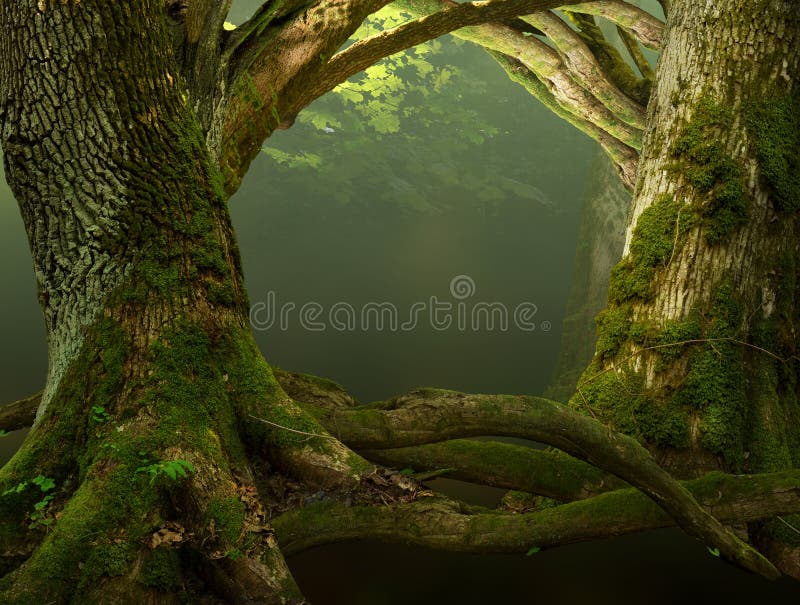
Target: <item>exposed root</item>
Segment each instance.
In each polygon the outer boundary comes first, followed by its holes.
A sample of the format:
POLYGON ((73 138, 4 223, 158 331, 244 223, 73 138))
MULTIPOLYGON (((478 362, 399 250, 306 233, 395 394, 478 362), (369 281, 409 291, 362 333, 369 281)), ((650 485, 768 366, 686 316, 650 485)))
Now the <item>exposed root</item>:
POLYGON ((726 560, 769 578, 779 578, 780 572, 758 552, 737 537, 698 505, 690 493, 654 461, 647 451, 635 440, 565 406, 537 397, 485 395, 467 395, 456 392, 430 389, 418 391, 386 402, 351 410, 335 411, 316 408, 316 413, 325 426, 351 447, 359 449, 398 447, 437 442, 459 437, 486 435, 501 435, 525 438, 551 445, 613 474, 644 492, 669 514, 686 532, 719 551, 726 560))
POLYGON ((0 407, 0 429, 8 432, 18 430, 32 426, 36 416, 36 412, 41 401, 42 393, 41 391, 29 397, 1 406, 0 407))
POLYGON ((435 471, 439 469, 451 469, 446 476, 473 483, 535 494, 561 501, 570 501, 582 499, 624 486, 624 482, 584 462, 556 451, 538 450, 506 443, 466 440, 453 440, 446 442, 413 447, 360 451, 362 455, 372 461, 396 468, 412 468, 418 471, 435 471))
MULTIPOLYGON (((283 551, 287 556, 312 547, 334 542, 367 538, 461 552, 489 552, 524 553, 533 548, 547 548, 578 542, 615 536, 674 525, 674 521, 652 501, 636 490, 624 489, 599 495, 595 497, 526 514, 510 514, 465 506, 443 497, 422 497, 411 503, 391 506, 348 506, 335 502, 320 502, 278 517, 274 522, 283 551)), ((738 476, 716 473, 685 483, 686 487, 709 512, 725 522, 748 522, 800 510, 800 470, 753 476, 738 476)))

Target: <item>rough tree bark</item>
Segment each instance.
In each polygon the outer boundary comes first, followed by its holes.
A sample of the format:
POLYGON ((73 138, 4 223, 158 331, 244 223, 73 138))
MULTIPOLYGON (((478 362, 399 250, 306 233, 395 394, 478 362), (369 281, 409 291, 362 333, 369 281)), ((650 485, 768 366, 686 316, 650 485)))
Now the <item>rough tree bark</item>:
MULTIPOLYGON (((19 202, 30 243, 49 342, 50 366, 44 393, 14 406, 2 419, 10 427, 24 423, 38 405, 35 424, 21 449, 0 472, 0 601, 7 603, 168 603, 201 598, 224 603, 302 603, 302 596, 286 566, 270 517, 292 548, 365 534, 404 539, 382 529, 397 514, 410 523, 433 510, 449 534, 439 547, 501 551, 556 544, 558 532, 516 535, 524 516, 481 512, 430 495, 414 480, 376 466, 351 448, 387 449, 480 434, 509 434, 545 441, 620 478, 554 456, 538 463, 565 467, 583 488, 562 493, 563 500, 596 496, 544 516, 557 526, 620 502, 634 502, 605 530, 595 522, 568 536, 573 541, 674 522, 736 564, 771 578, 778 571, 716 519, 752 521, 800 511, 800 479, 796 470, 752 479, 716 475, 697 485, 676 482, 637 441, 567 407, 533 397, 473 396, 430 390, 358 410, 339 388, 324 380, 274 374, 257 349, 248 326, 248 302, 226 202, 264 139, 310 101, 320 79, 328 86, 368 59, 377 60, 389 49, 487 19, 510 19, 565 3, 530 0, 503 0, 448 8, 445 18, 422 19, 331 58, 364 18, 384 3, 341 0, 269 3, 235 33, 222 31, 229 1, 1 0, 0 11, 0 131, 7 178, 19 202), (297 535, 317 507, 303 507, 307 495, 324 490, 329 515, 312 538, 297 535), (597 494, 622 479, 644 493, 597 494)), ((692 58, 717 58, 722 46, 749 49, 739 60, 754 66, 770 52, 778 71, 749 73, 750 93, 736 97, 737 85, 686 91, 676 118, 689 124, 678 140, 658 122, 648 133, 651 149, 675 149, 687 175, 674 178, 694 222, 675 229, 675 265, 687 266, 691 241, 698 259, 712 259, 741 233, 748 270, 773 268, 773 260, 790 256, 792 180, 781 171, 786 142, 773 140, 789 118, 782 104, 753 108, 752 119, 765 124, 743 149, 724 146, 710 185, 694 162, 704 159, 705 129, 718 129, 725 110, 746 115, 739 102, 755 101, 771 85, 794 103, 796 16, 785 2, 757 3, 768 38, 737 45, 735 27, 692 58), (718 209, 692 202, 710 192, 731 195, 730 187, 715 180, 734 173, 750 196, 751 228, 733 216, 731 231, 717 234, 718 209), (776 224, 767 220, 770 202, 787 214, 776 224), (752 239, 768 234, 774 249, 752 239), (685 120, 710 114, 699 127, 685 120), (706 246, 705 232, 720 236, 706 246)), ((543 96, 581 88, 580 124, 616 109, 629 113, 619 133, 638 123, 637 112, 605 83, 564 73, 578 42, 561 28, 560 60, 540 69, 543 96)), ((705 5, 708 15, 677 2, 669 44, 651 120, 660 120, 670 101, 676 52, 700 52, 709 21, 738 23, 730 11, 705 5)), ((748 314, 762 311, 777 345, 785 345, 793 309, 776 279, 739 271, 732 286, 744 288, 748 314), (761 308, 752 300, 763 291, 772 296, 761 308)), ((649 185, 660 164, 647 148, 629 259, 640 258, 642 229, 655 189, 649 185)), ((785 366, 758 363, 772 389, 742 393, 783 407, 785 388, 771 378, 785 366)), ((649 309, 685 311, 671 304, 648 305, 638 289, 618 305, 642 319, 649 309)), ((730 315, 715 315, 701 326, 720 330, 733 322, 730 315)), ((663 274, 649 251, 643 270, 648 278, 663 274)), ((723 263, 708 263, 702 278, 715 279, 723 263)), ((593 389, 587 404, 602 409, 602 391, 593 389)), ((702 313, 712 308, 698 292, 691 299, 702 313)), ((620 413, 641 403, 638 397, 618 401, 620 413)), ((459 457, 459 442, 444 446, 444 455, 459 457)), ((470 468, 470 446, 460 449, 460 461, 470 468)), ((668 384, 654 371, 648 386, 668 384)), ((595 364, 612 364, 605 348, 595 364)), ((627 333, 615 351, 630 346, 627 333)), ((502 480, 518 486, 514 472, 502 480)), ((553 26, 550 15, 535 22, 553 26)))
MULTIPOLYGON (((798 209, 800 201, 797 173, 800 162, 800 9, 795 2, 769 1, 749 2, 670 2, 670 19, 649 109, 647 130, 622 262, 612 272, 607 309, 598 317, 599 335, 597 355, 580 381, 572 403, 628 433, 642 437, 661 464, 680 477, 694 477, 710 470, 761 473, 800 465, 800 407, 798 403, 797 327, 798 209)), ((751 538, 766 548, 786 572, 800 578, 799 535, 784 524, 751 525, 751 538)))

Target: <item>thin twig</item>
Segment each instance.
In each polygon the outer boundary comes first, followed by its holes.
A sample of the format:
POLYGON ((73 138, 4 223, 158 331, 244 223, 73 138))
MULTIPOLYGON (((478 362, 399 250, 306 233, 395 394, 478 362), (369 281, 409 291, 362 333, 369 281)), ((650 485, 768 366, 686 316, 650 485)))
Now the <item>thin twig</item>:
POLYGON ((329 435, 307 432, 299 430, 284 426, 262 418, 249 414, 249 417, 264 423, 272 426, 278 428, 294 433, 308 436, 313 437, 317 437, 334 440, 337 440, 336 437, 329 435))
POLYGON ((788 522, 782 517, 780 516, 775 517, 779 520, 792 530, 799 535, 800 535, 800 530, 788 522))

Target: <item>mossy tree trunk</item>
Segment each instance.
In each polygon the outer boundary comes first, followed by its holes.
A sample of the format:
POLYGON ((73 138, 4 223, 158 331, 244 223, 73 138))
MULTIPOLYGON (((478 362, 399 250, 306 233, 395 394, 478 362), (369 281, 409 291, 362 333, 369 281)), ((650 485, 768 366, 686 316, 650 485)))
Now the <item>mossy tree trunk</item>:
MULTIPOLYGON (((665 43, 649 108, 648 126, 622 262, 612 272, 607 309, 598 317, 599 335, 597 353, 571 401, 624 431, 642 437, 660 462, 679 476, 690 477, 718 469, 734 472, 760 472, 800 466, 800 414, 797 349, 800 185, 800 10, 795 3, 776 0, 707 2, 672 1, 665 43)), ((793 575, 800 578, 800 558, 788 545, 798 545, 798 534, 777 521, 768 528, 751 527, 751 537, 760 543, 770 531, 786 541, 768 550, 793 575)))
POLYGON ((313 450, 298 437, 251 421, 249 414, 314 430, 316 423, 303 415, 279 387, 255 345, 249 328, 247 298, 219 169, 208 151, 205 135, 177 70, 162 2, 13 2, 0 4, 1 98, 0 127, 8 180, 18 200, 29 238, 48 337, 50 368, 36 424, 20 451, 0 474, 2 490, 2 531, 21 557, 11 560, 0 588, 3 603, 90 602, 167 602, 177 587, 185 586, 174 547, 191 538, 204 560, 216 562, 224 594, 233 601, 298 597, 255 493, 254 474, 247 455, 250 437, 261 451, 275 446, 270 463, 288 468, 310 485, 345 486, 358 479, 357 470, 373 468, 335 442, 322 440, 313 450), (14 567, 40 539, 38 546, 19 568, 14 567), (41 517, 28 514, 39 500, 41 517))

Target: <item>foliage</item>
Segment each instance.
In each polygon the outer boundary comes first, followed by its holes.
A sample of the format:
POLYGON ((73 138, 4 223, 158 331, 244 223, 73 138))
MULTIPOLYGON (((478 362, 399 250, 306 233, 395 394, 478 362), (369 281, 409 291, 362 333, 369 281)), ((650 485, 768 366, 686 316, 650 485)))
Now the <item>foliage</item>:
POLYGON ((111 417, 108 413, 103 406, 96 405, 91 407, 91 418, 94 422, 99 423, 103 423, 109 420, 111 417))
POLYGON ((2 492, 2 496, 13 495, 18 495, 26 492, 29 487, 33 486, 38 487, 40 492, 45 495, 40 500, 33 505, 34 509, 29 516, 31 523, 31 527, 38 525, 48 526, 53 522, 52 518, 48 517, 47 508, 54 498, 53 493, 48 493, 55 489, 56 485, 55 480, 40 474, 30 481, 23 481, 10 488, 2 492))
MULTIPOLYGON (((530 181, 531 157, 523 153, 509 155, 509 147, 528 144, 523 131, 536 132, 529 113, 544 110, 527 104, 524 111, 507 112, 508 92, 498 93, 498 85, 517 94, 516 90, 479 50, 446 37, 391 56, 348 80, 301 112, 291 131, 274 133, 264 150, 285 189, 298 189, 302 199, 310 192, 341 204, 360 204, 367 192, 369 204, 387 203, 409 212, 439 213, 449 204, 470 201, 486 208, 512 197, 553 210, 549 196, 530 181)), ((372 17, 353 37, 353 41, 396 26, 407 19, 405 13, 389 6, 372 17)))
POLYGON ((195 471, 194 467, 186 460, 177 460, 161 461, 137 468, 135 473, 143 473, 149 475, 151 485, 160 475, 165 475, 170 479, 174 481, 178 479, 178 475, 183 478, 188 478, 187 470, 190 474, 195 471))

